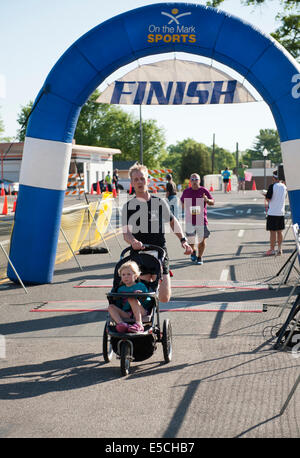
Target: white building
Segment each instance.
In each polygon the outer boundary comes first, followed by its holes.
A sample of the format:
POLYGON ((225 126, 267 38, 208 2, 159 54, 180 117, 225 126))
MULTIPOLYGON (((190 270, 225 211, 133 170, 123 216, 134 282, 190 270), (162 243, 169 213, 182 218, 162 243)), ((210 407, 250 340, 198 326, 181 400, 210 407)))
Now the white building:
MULTIPOLYGON (((92 184, 105 178, 109 170, 112 177, 113 170, 113 159, 114 155, 121 154, 121 150, 117 149, 80 145, 73 144, 72 148, 72 152, 69 172, 72 174, 80 174, 84 182, 84 188, 85 192, 90 192, 92 184)), ((18 182, 23 152, 24 142, 20 142, 18 143, 0 143, 0 154, 1 166, 0 177, 8 180, 18 182)))

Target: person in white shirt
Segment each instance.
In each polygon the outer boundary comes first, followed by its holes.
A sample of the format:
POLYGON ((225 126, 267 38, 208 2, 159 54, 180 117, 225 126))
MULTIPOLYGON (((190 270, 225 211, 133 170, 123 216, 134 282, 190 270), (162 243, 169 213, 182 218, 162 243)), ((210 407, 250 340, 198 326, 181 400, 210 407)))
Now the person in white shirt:
POLYGON ((267 231, 270 231, 270 249, 264 254, 267 256, 271 256, 276 254, 275 251, 276 242, 277 242, 278 250, 277 254, 280 255, 282 254, 282 232, 285 227, 285 201, 287 193, 286 187, 284 183, 279 181, 278 177, 278 173, 279 172, 275 171, 272 178, 273 182, 269 187, 267 193, 265 197, 268 204, 267 221, 266 227, 267 231))

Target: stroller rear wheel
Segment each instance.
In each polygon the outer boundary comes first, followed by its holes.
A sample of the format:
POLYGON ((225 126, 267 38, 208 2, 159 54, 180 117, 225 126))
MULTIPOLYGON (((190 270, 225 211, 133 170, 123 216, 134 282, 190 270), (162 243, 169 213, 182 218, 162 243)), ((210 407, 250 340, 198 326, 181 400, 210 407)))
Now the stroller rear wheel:
POLYGON ((165 362, 168 363, 171 361, 172 357, 172 328, 171 323, 168 318, 167 320, 164 320, 163 325, 163 329, 162 342, 164 358, 165 362))
POLYGON ((110 337, 108 334, 108 326, 106 322, 105 327, 103 333, 103 357, 105 362, 108 363, 112 360, 113 354, 113 349, 110 341, 110 337))
POLYGON ((121 368, 121 372, 122 376, 125 376, 129 374, 131 357, 131 351, 130 346, 128 342, 125 341, 121 343, 120 354, 121 368))

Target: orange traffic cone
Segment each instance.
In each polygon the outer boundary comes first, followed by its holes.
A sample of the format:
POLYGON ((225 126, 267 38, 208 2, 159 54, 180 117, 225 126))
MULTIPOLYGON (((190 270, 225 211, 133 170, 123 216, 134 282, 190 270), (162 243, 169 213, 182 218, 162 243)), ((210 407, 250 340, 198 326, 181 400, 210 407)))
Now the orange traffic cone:
POLYGON ((115 183, 113 185, 113 191, 112 189, 113 195, 113 197, 117 197, 117 193, 115 183))
POLYGON ((255 181, 253 178, 252 189, 253 190, 257 190, 255 181))
POLYGON ((5 194, 4 202, 3 206, 2 215, 7 215, 8 213, 8 206, 7 201, 7 197, 5 194))
POLYGON ((92 183, 90 194, 92 195, 94 192, 93 185, 92 183))
POLYGON ((2 182, 1 193, 0 195, 3 196, 5 195, 4 185, 2 182))
POLYGON ((98 180, 97 185, 96 191, 97 195, 100 195, 101 193, 99 181, 98 180))
POLYGON ((231 180, 229 180, 227 187, 227 192, 230 192, 232 190, 231 187, 231 180))
POLYGON ((212 185, 212 183, 209 190, 210 191, 214 191, 214 189, 212 185))

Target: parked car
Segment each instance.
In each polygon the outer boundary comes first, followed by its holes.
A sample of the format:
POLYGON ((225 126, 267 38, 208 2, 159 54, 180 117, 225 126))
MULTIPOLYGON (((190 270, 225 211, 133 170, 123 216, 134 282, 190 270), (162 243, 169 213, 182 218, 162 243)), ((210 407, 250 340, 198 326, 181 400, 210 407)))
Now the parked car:
POLYGON ((119 190, 122 190, 129 191, 130 187, 130 183, 131 183, 129 178, 127 179, 122 179, 118 180, 118 186, 119 190))
POLYGON ((2 189, 2 185, 3 185, 5 193, 5 194, 9 194, 9 190, 11 193, 12 194, 17 194, 19 191, 19 183, 4 179, 0 179, 0 190, 2 189))

